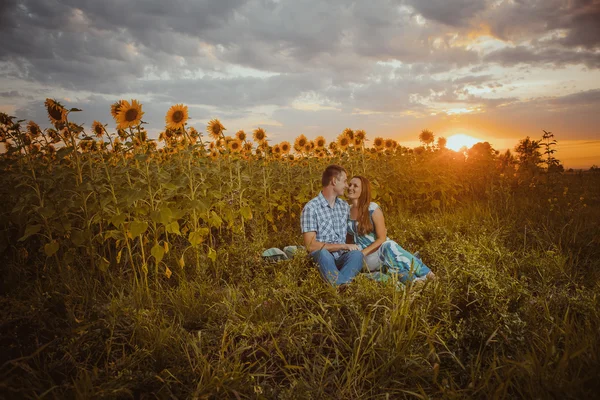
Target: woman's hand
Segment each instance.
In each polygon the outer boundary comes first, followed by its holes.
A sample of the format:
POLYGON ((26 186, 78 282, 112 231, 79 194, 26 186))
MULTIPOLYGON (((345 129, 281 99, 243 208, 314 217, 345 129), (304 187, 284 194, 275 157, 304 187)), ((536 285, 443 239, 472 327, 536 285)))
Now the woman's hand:
POLYGON ((344 249, 350 251, 356 250, 360 250, 359 246, 355 244, 346 244, 344 249))

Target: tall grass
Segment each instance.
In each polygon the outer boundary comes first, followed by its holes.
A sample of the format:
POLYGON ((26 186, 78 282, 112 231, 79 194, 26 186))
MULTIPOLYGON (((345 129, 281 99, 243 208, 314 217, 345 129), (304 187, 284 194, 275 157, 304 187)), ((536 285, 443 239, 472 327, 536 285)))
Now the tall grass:
POLYGON ((590 398, 595 393, 600 366, 597 263, 585 266, 586 272, 574 273, 579 267, 570 255, 549 243, 542 228, 530 228, 526 246, 515 236, 513 215, 497 214, 485 205, 473 204, 453 213, 416 215, 400 211, 387 216, 391 235, 412 251, 418 250, 440 279, 420 287, 409 286, 400 291, 359 276, 344 293, 324 284, 314 267, 303 257, 277 263, 264 263, 257 255, 259 250, 270 245, 272 239, 258 232, 247 240, 226 245, 210 268, 199 268, 175 279, 162 278, 150 288, 152 301, 141 305, 124 275, 95 275, 77 268, 62 274, 41 272, 41 279, 32 279, 30 265, 13 253, 4 268, 2 386, 11 397, 89 398, 170 397, 307 398, 488 398, 521 397, 590 398))

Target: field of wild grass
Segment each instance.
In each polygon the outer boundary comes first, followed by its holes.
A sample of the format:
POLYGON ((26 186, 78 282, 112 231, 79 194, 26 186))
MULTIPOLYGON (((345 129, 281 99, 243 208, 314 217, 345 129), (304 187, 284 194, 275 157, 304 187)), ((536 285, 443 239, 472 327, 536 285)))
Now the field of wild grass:
POLYGON ((381 137, 368 141, 365 131, 345 130, 331 147, 322 140, 300 137, 293 143, 270 144, 263 129, 227 137, 220 122, 213 119, 207 128, 210 141, 185 124, 188 110, 179 104, 168 112, 160 147, 146 137, 137 101, 115 103, 112 111, 119 128, 114 134, 95 121, 90 132, 67 119, 71 112, 58 103, 46 101, 53 127, 45 130, 1 114, 0 129, 7 151, 0 156, 0 267, 3 275, 0 291, 1 393, 7 398, 350 398, 592 398, 600 387, 600 175, 596 171, 568 174, 556 167, 552 143, 526 139, 513 154, 498 154, 487 143, 458 154, 433 141, 433 135, 422 135, 423 147, 409 150, 381 137), (343 164, 351 174, 366 174, 373 182, 375 199, 384 209, 389 236, 411 252, 417 251, 440 279, 418 287, 379 284, 360 275, 344 292, 327 285, 304 255, 276 263, 261 259, 263 249, 301 243, 299 214, 303 204, 318 193, 321 170, 330 163, 343 164))

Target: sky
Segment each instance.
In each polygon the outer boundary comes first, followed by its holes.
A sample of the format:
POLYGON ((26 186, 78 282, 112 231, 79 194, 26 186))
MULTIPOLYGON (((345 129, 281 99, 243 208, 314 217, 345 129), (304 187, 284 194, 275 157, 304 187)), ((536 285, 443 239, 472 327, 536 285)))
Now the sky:
POLYGON ((600 0, 191 0, 1 0, 0 5, 0 111, 47 126, 48 121, 43 104, 46 97, 55 98, 67 106, 84 109, 74 119, 88 127, 95 119, 114 127, 109 105, 120 99, 139 99, 151 138, 164 128, 164 116, 171 105, 181 103, 189 106, 190 124, 202 132, 210 119, 218 117, 231 135, 241 128, 248 132, 263 126, 272 143, 293 139, 300 134, 332 140, 346 128, 364 129, 371 140, 377 136, 396 139, 405 146, 417 146, 419 133, 427 128, 440 138, 462 133, 490 143, 497 149, 513 148, 525 136, 540 140, 544 130, 552 132, 558 141, 557 156, 567 168, 585 168, 600 164, 600 0))

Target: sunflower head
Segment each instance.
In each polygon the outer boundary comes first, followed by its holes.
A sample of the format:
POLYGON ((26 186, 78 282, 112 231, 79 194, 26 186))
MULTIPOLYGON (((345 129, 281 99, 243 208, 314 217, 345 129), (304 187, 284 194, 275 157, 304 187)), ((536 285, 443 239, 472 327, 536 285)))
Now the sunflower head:
POLYGON ((290 152, 291 148, 291 146, 289 142, 285 141, 280 143, 280 147, 283 154, 287 154, 290 152))
POLYGON ((37 124, 33 121, 29 121, 28 125, 27 126, 27 130, 31 138, 36 138, 41 135, 41 130, 38 124, 37 124))
POLYGON ((348 128, 347 128, 341 133, 345 136, 350 140, 353 140, 354 138, 354 131, 352 129, 348 128))
POLYGON ((118 121, 117 116, 124 100, 119 100, 111 105, 111 114, 115 120, 117 123, 118 121))
POLYGON ((316 147, 320 149, 324 148, 325 146, 326 141, 324 137, 322 136, 318 136, 314 141, 316 147))
POLYGON ((189 136, 196 139, 200 137, 200 133, 193 127, 190 127, 188 131, 189 132, 189 136))
POLYGON ((260 143, 264 142, 266 139, 266 133, 264 129, 259 127, 253 131, 253 138, 255 142, 260 143))
POLYGON ((329 150, 334 151, 337 149, 337 143, 335 142, 330 142, 328 146, 329 150))
POLYGON ((384 145, 384 139, 380 137, 376 137, 373 142, 374 148, 378 150, 382 149, 384 145))
POLYGON ((176 130, 183 129, 188 119, 188 107, 182 104, 177 104, 170 107, 165 117, 166 127, 170 129, 176 130))
POLYGON ((273 146, 272 149, 273 154, 280 155, 281 155, 282 151, 280 146, 281 145, 277 144, 273 146))
POLYGON ((211 159, 215 159, 219 156, 219 152, 213 149, 213 150, 210 151, 209 156, 211 159))
POLYGON ((302 134, 296 138, 294 147, 298 149, 303 150, 305 146, 308 141, 304 134, 302 134))
POLYGON ((136 127, 141 124, 141 119, 144 113, 142 110, 142 105, 136 100, 132 100, 131 103, 123 100, 119 109, 117 116, 118 128, 123 129, 136 127))
POLYGON ((306 142, 303 148, 303 151, 306 153, 310 153, 312 151, 312 147, 310 143, 306 142))
POLYGON ((242 147, 242 142, 237 139, 233 139, 229 141, 227 145, 230 151, 234 153, 238 153, 241 151, 242 147))
POLYGON ((360 129, 361 130, 357 130, 354 132, 355 138, 359 138, 362 141, 364 141, 366 137, 366 132, 364 130, 360 129))
POLYGON ((49 119, 53 124, 65 123, 67 115, 67 110, 58 102, 52 99, 46 98, 45 105, 48 113, 49 119))
POLYGON ((92 132, 93 132, 95 136, 99 138, 103 136, 104 132, 104 128, 102 124, 100 122, 96 121, 94 121, 92 125, 92 132))
POLYGON ((359 138, 355 136, 355 137, 353 141, 354 146, 357 147, 361 147, 363 143, 362 139, 359 138))
POLYGON ((246 152, 251 153, 253 149, 253 147, 252 143, 245 142, 243 146, 243 150, 246 152))
POLYGON ((240 131, 236 132, 236 138, 241 141, 245 141, 246 137, 247 137, 245 132, 242 130, 238 130, 240 131))
POLYGON ((213 119, 208 123, 207 128, 207 132, 212 138, 216 140, 220 138, 223 134, 223 133, 226 129, 221 123, 218 119, 213 119))
POLYGON ((393 140, 391 139, 386 139, 384 143, 384 146, 386 150, 389 150, 393 148, 393 140))
POLYGON ((344 134, 343 134, 339 136, 337 140, 337 143, 340 149, 343 150, 347 149, 350 144, 350 139, 344 134))

